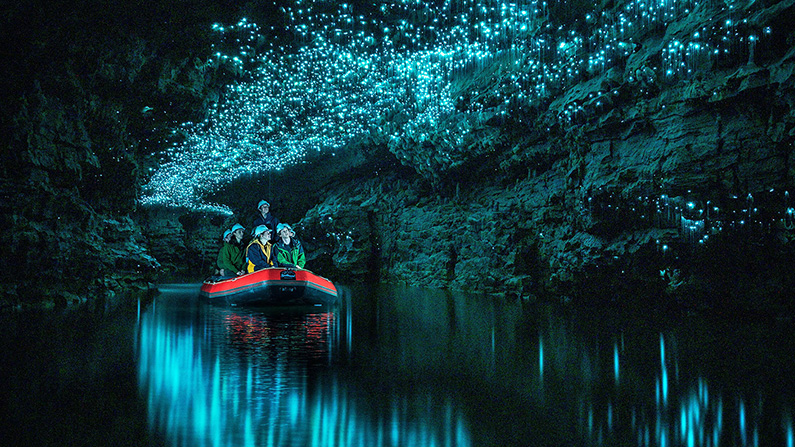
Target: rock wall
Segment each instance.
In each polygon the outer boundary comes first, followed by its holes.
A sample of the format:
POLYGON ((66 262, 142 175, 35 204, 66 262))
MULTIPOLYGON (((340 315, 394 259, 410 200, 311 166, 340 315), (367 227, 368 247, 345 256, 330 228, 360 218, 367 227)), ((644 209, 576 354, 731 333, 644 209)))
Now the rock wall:
MULTIPOLYGON (((341 277, 402 282, 415 285, 509 293, 525 297, 544 295, 585 300, 612 294, 619 301, 639 296, 684 304, 749 310, 761 308, 792 309, 794 280, 789 268, 793 263, 793 142, 795 138, 794 92, 795 38, 783 23, 794 16, 792 2, 778 2, 761 9, 753 18, 756 27, 772 24, 784 34, 765 55, 742 52, 689 79, 664 80, 647 74, 659 52, 653 41, 631 55, 623 66, 564 91, 545 107, 519 114, 508 104, 485 109, 480 120, 453 116, 436 128, 429 127, 399 140, 382 141, 375 132, 370 143, 374 147, 387 147, 402 171, 375 169, 369 177, 332 184, 321 197, 322 202, 308 211, 300 227, 319 267, 341 277), (444 138, 450 124, 468 127, 471 139, 451 148, 444 138)), ((496 91, 485 90, 481 102, 496 91)), ((682 27, 699 28, 695 22, 682 27)), ((491 84, 505 85, 500 78, 491 84)))
POLYGON ((223 67, 211 73, 194 69, 195 48, 206 48, 211 40, 210 23, 236 11, 219 11, 215 2, 196 1, 188 11, 175 9, 172 2, 151 1, 140 5, 87 1, 64 8, 60 3, 34 1, 8 4, 3 7, 3 56, 7 63, 0 66, 0 203, 0 310, 30 306, 66 305, 114 296, 131 288, 147 288, 171 262, 166 256, 164 268, 147 249, 148 241, 134 217, 141 188, 166 141, 165 129, 172 123, 193 119, 202 112, 205 102, 235 76, 223 67), (197 29, 191 36, 185 31, 197 29))
POLYGON ((149 251, 159 262, 157 274, 159 282, 200 282, 208 276, 215 274, 217 254, 221 247, 223 230, 231 227, 234 223, 229 216, 194 212, 156 207, 142 209, 136 216, 136 221, 141 225, 141 233, 146 240, 149 251))
MULTIPOLYGON (((620 301, 643 294, 711 306, 791 307, 793 285, 793 176, 795 37, 795 1, 735 3, 703 2, 668 27, 634 26, 633 47, 615 52, 620 63, 578 75, 529 102, 516 95, 515 79, 526 79, 529 69, 508 52, 498 52, 478 66, 456 72, 450 98, 457 98, 454 110, 439 121, 404 125, 409 112, 397 101, 368 132, 330 158, 323 154, 269 178, 239 178, 207 199, 230 206, 235 216, 216 216, 175 209, 136 209, 140 190, 169 140, 160 131, 194 119, 241 73, 228 67, 207 72, 194 64, 194 53, 210 43, 210 24, 219 18, 217 4, 200 1, 192 11, 177 11, 166 1, 140 7, 159 12, 150 17, 126 6, 97 7, 91 2, 67 13, 57 8, 12 7, 7 19, 19 44, 6 47, 15 63, 3 68, 1 96, 9 103, 0 116, 0 208, 4 225, 2 251, 3 302, 74 299, 152 280, 197 280, 212 271, 221 231, 235 222, 250 223, 255 202, 267 197, 279 218, 295 225, 309 253, 310 267, 339 281, 383 281, 561 299, 604 299, 606 289, 620 301), (739 10, 747 20, 731 27, 730 51, 717 57, 667 59, 666 45, 708 30, 714 40, 739 10), (41 276, 70 279, 57 292, 41 284, 41 276), (180 40, 189 22, 207 22, 204 30, 180 40)), ((603 4, 617 18, 625 2, 603 4)), ((553 4, 559 14, 567 3, 553 4)))

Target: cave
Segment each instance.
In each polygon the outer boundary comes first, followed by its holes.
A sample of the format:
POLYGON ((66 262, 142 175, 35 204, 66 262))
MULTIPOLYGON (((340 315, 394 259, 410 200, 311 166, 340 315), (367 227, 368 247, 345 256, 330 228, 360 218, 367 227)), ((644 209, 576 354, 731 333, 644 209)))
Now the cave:
POLYGON ((237 222, 250 229, 258 201, 266 198, 281 221, 291 223, 307 249, 308 267, 340 283, 387 283, 488 293, 525 300, 601 304, 600 288, 614 289, 613 302, 727 312, 792 315, 795 205, 791 157, 795 132, 793 2, 617 2, 562 4, 452 1, 326 3, 197 1, 187 8, 178 1, 125 4, 90 1, 77 6, 44 2, 4 7, 5 44, 2 83, 2 263, 2 308, 50 307, 110 298, 165 282, 199 282, 213 273, 222 233, 237 222))

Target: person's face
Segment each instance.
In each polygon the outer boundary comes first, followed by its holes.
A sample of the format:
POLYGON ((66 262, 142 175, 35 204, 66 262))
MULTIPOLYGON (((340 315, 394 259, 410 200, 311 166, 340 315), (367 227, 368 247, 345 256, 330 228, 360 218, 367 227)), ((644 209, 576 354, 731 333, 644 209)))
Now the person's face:
POLYGON ((287 238, 291 236, 291 231, 290 229, 285 227, 280 230, 279 235, 284 238, 287 238))
POLYGON ((259 239, 263 242, 269 241, 271 237, 271 231, 267 230, 267 231, 262 232, 259 237, 261 238, 259 239))
POLYGON ((232 237, 232 233, 227 234, 224 238, 225 243, 226 242, 230 242, 232 237))
POLYGON ((259 209, 263 215, 268 213, 269 211, 269 205, 262 205, 259 209))
POLYGON ((242 240, 243 235, 244 231, 243 229, 237 229, 231 234, 233 234, 235 238, 239 241, 242 240))

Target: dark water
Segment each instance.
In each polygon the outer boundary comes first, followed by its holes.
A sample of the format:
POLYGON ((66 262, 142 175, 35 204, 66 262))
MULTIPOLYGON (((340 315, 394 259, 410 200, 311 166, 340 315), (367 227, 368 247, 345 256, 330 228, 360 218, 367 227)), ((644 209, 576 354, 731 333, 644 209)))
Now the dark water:
POLYGON ((196 302, 197 286, 164 286, 155 301, 139 310, 134 306, 112 315, 94 315, 65 321, 47 317, 32 322, 6 316, 4 327, 3 390, 6 412, 3 445, 315 446, 793 446, 793 409, 795 405, 795 344, 791 323, 728 320, 715 318, 661 316, 650 313, 619 315, 615 309, 565 310, 488 297, 392 287, 342 289, 342 303, 332 308, 245 309, 210 306, 196 302))

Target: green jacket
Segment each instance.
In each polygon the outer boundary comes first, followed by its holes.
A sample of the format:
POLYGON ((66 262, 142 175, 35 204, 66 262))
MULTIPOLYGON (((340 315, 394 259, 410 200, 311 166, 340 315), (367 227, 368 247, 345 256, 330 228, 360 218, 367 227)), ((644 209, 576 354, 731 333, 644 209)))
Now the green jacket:
POLYGON ((244 268, 245 259, 243 251, 240 247, 232 243, 224 242, 223 246, 218 253, 217 266, 222 269, 226 270, 231 274, 235 274, 244 268))
POLYGON ((281 238, 279 238, 273 247, 276 253, 276 261, 279 267, 298 268, 304 268, 306 263, 305 254, 301 243, 296 238, 291 238, 291 243, 288 245, 283 242, 281 238))

